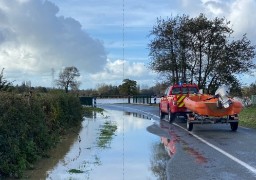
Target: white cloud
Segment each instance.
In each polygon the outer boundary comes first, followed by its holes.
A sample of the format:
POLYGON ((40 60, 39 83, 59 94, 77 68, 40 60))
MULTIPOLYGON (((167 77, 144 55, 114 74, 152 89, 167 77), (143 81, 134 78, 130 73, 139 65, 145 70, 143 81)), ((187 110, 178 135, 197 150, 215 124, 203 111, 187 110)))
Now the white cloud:
POLYGON ((54 4, 48 1, 36 0, 2 0, 0 3, 0 61, 1 67, 5 67, 8 72, 12 72, 33 74, 51 71, 51 68, 60 69, 64 66, 77 66, 81 71, 90 72, 97 72, 101 70, 106 63, 106 57, 105 50, 101 42, 89 36, 82 28, 81 24, 73 18, 66 18, 62 16, 56 16, 59 10, 54 4))
POLYGON ((115 60, 113 61, 108 59, 107 63, 105 67, 104 71, 94 74, 91 75, 91 79, 99 83, 104 83, 115 85, 120 85, 122 80, 127 78, 130 79, 134 80, 138 82, 143 82, 146 80, 150 79, 150 81, 152 81, 154 74, 148 70, 144 63, 138 62, 132 62, 121 60, 115 60))
POLYGON ((111 84, 121 84, 123 78, 127 78, 135 80, 142 84, 153 84, 152 82, 156 77, 145 65, 148 60, 148 52, 147 45, 150 41, 147 36, 156 24, 156 19, 160 17, 164 19, 167 17, 186 14, 193 18, 203 12, 208 18, 220 17, 224 17, 231 22, 235 37, 241 38, 241 34, 247 33, 247 37, 256 45, 256 22, 253 16, 256 5, 256 0, 161 0, 157 1, 153 0, 125 0, 124 13, 124 23, 123 20, 123 1, 117 0, 109 0, 105 1, 93 0, 74 0, 70 1, 56 0, 0 0, 0 68, 5 66, 5 72, 14 79, 30 80, 33 77, 32 85, 36 85, 49 86, 51 79, 51 69, 54 68, 57 72, 63 67, 72 65, 77 66, 81 73, 82 88, 90 87, 94 88, 96 84, 102 83, 111 84), (107 55, 102 44, 103 40, 109 55, 107 55), (122 57, 123 45, 124 44, 125 58, 122 57), (102 42, 89 36, 100 38, 102 42), (124 43, 123 41, 123 22, 124 24, 124 43), (106 61, 107 57, 112 60, 106 61), (127 61, 119 60, 123 58, 127 61))
POLYGON ((215 16, 219 16, 223 14, 224 8, 225 7, 223 3, 221 1, 217 0, 206 0, 202 1, 204 4, 207 10, 215 16))
POLYGON ((249 39, 256 43, 256 30, 255 32, 256 24, 255 17, 254 17, 256 6, 256 1, 254 0, 242 0, 244 1, 238 0, 236 0, 231 4, 230 9, 230 14, 227 14, 227 18, 231 21, 231 24, 233 24, 233 28, 235 31, 235 33, 236 35, 241 37, 241 35, 247 33, 249 39))

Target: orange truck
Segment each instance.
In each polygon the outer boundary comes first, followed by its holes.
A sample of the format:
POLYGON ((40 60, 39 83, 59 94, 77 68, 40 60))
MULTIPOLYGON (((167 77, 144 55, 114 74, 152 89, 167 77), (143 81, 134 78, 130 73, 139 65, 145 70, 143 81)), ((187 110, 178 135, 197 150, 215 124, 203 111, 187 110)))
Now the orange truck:
POLYGON ((166 89, 165 94, 161 97, 159 105, 159 110, 160 118, 163 119, 164 119, 165 115, 168 115, 168 120, 169 122, 173 122, 176 118, 178 116, 184 116, 185 119, 187 119, 187 114, 190 113, 191 113, 191 111, 185 107, 185 105, 183 101, 184 99, 192 94, 198 94, 199 90, 198 86, 195 84, 176 84, 171 86, 170 86, 166 89))

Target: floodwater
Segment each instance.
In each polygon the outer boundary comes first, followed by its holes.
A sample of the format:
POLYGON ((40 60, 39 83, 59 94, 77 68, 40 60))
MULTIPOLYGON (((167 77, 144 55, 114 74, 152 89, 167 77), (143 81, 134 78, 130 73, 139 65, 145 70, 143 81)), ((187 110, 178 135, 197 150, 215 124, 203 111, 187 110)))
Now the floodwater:
POLYGON ((169 131, 162 131, 162 127, 160 127, 159 123, 145 116, 139 114, 112 110, 106 110, 103 114, 97 113, 91 114, 90 117, 85 117, 82 123, 82 127, 79 133, 67 138, 65 144, 55 150, 49 159, 44 161, 42 166, 34 170, 28 175, 30 179, 65 180, 73 180, 88 179, 92 180, 105 179, 117 180, 124 179, 146 179, 150 180, 159 179, 166 179, 166 165, 175 151, 175 139, 171 139, 169 131))

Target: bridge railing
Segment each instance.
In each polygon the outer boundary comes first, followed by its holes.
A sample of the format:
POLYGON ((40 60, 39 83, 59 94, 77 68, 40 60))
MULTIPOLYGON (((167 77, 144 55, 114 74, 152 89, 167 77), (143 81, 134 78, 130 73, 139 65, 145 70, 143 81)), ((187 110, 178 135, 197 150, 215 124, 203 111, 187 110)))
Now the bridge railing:
POLYGON ((81 104, 87 106, 95 106, 98 104, 106 104, 111 103, 109 104, 116 103, 126 103, 131 104, 155 104, 158 102, 158 98, 156 96, 146 95, 135 95, 133 96, 99 96, 91 97, 83 96, 79 97, 80 99, 81 104))

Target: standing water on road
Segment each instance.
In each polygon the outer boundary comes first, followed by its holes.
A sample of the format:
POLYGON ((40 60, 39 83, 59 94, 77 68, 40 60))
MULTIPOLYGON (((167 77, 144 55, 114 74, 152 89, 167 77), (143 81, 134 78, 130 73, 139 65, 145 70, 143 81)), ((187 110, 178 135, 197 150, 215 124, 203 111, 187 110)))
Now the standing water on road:
POLYGON ((160 141, 160 137, 150 133, 147 131, 147 127, 153 124, 153 122, 150 118, 138 114, 112 110, 108 110, 101 114, 95 114, 93 118, 84 118, 82 124, 82 128, 78 135, 77 139, 72 141, 69 150, 58 162, 53 168, 51 168, 46 172, 44 177, 35 177, 38 179, 52 179, 56 180, 85 179, 95 180, 100 179, 109 179, 113 180, 128 179, 165 179, 165 167, 157 167, 164 163, 156 159, 158 154, 164 155, 165 164, 170 159, 161 142, 160 141))

